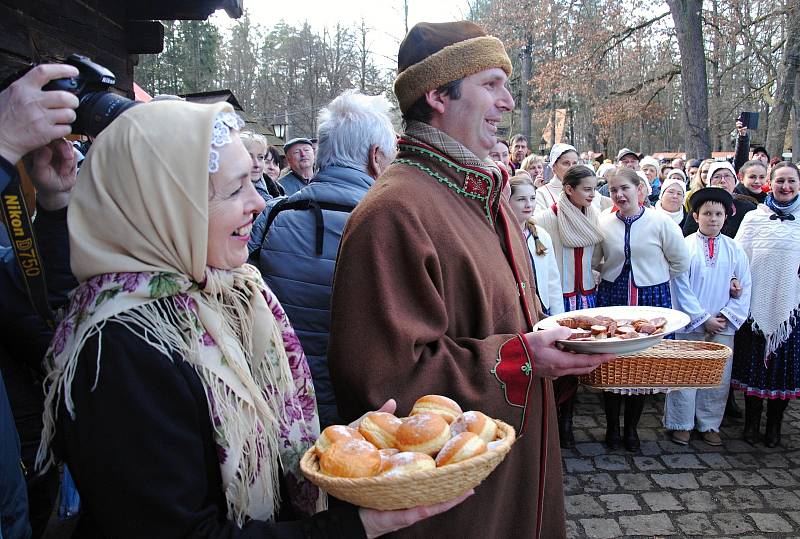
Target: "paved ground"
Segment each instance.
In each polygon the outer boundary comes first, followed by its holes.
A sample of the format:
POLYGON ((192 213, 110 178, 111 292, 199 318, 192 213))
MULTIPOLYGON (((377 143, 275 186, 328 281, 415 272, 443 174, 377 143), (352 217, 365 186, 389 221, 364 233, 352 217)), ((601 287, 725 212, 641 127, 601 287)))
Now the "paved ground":
POLYGON ((577 538, 648 537, 735 537, 800 538, 800 407, 793 401, 787 409, 782 430, 782 446, 770 450, 761 444, 752 446, 740 439, 743 422, 724 422, 721 431, 725 446, 714 448, 695 438, 686 447, 672 442, 662 425, 664 395, 649 396, 639 427, 641 450, 635 454, 624 450, 608 451, 603 444, 605 425, 601 392, 579 391, 574 421, 576 449, 562 451, 565 474, 565 497, 568 535, 577 538))
MULTIPOLYGON (((800 407, 795 401, 789 404, 783 423, 782 447, 769 449, 760 444, 754 447, 739 439, 743 423, 723 423, 722 434, 725 442, 722 448, 714 448, 694 438, 688 447, 672 443, 661 424, 664 395, 649 396, 639 427, 642 448, 636 455, 623 450, 609 452, 602 443, 606 431, 601 392, 579 391, 575 417, 576 450, 563 450, 565 494, 568 535, 573 538, 655 537, 800 538, 800 407)), ((70 537, 74 522, 60 522, 54 517, 45 539, 65 539, 70 537)))

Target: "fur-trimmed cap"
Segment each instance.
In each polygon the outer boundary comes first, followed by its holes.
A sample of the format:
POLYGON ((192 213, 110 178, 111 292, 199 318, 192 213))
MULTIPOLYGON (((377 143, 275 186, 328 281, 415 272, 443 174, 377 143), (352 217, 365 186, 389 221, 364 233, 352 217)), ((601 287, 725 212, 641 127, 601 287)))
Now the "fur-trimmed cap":
POLYGON ((427 92, 445 84, 486 69, 495 68, 503 69, 509 77, 512 72, 512 64, 501 41, 495 37, 487 35, 483 28, 469 20, 444 23, 418 23, 413 27, 400 45, 398 56, 398 74, 393 85, 401 110, 404 114, 414 103, 427 92))

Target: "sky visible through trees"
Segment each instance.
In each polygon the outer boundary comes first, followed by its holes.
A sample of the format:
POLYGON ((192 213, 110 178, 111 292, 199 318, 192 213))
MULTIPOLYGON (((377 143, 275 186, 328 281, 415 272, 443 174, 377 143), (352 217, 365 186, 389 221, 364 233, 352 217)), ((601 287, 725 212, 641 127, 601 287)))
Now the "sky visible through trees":
MULTIPOLYGON (((773 154, 798 146, 800 31, 800 0, 673 0, 665 1, 557 0, 470 0, 462 16, 475 20, 504 41, 515 67, 509 84, 518 106, 504 125, 508 134, 527 130, 535 149, 543 133, 558 126, 561 139, 580 148, 610 155, 625 145, 643 152, 684 151, 697 156, 733 149, 731 135, 739 111, 760 112, 759 129, 752 133, 752 143, 769 143, 773 154), (526 60, 530 65, 528 77, 522 68, 526 60)), ((183 93, 230 88, 249 115, 267 125, 288 119, 291 136, 314 134, 318 110, 346 88, 357 88, 368 94, 390 92, 394 74, 393 60, 377 50, 388 37, 375 21, 337 22, 318 28, 306 23, 258 23, 248 14, 221 27, 209 21, 165 21, 165 49, 160 55, 141 55, 135 80, 150 93, 183 93)), ((398 37, 404 33, 404 2, 396 2, 398 37)))

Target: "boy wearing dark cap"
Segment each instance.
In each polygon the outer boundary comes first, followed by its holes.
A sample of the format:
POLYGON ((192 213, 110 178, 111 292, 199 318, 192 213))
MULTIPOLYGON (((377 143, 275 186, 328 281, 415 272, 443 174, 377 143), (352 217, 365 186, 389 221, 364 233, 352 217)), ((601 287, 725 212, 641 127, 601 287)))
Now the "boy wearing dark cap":
MULTIPOLYGON (((734 207, 733 197, 726 190, 715 187, 708 187, 696 191, 689 200, 699 230, 684 239, 690 254, 690 270, 673 279, 674 307, 689 315, 692 322, 679 332, 679 339, 721 343, 733 349, 734 333, 747 320, 750 308, 751 279, 748 259, 741 247, 732 239, 720 233, 722 226, 734 207), (736 297, 731 296, 731 283, 736 279, 742 293, 736 297)), ((732 357, 728 357, 720 387, 705 389, 689 389, 670 392, 666 397, 664 426, 671 431, 674 443, 687 445, 695 428, 707 445, 718 446, 722 444, 719 432, 729 390, 732 362, 732 357)))

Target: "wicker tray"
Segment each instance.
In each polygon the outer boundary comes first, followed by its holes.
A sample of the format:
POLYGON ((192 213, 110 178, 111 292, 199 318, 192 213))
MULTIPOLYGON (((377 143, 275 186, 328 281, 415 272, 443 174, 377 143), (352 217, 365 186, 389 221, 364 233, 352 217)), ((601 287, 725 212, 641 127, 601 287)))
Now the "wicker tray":
POLYGON ((497 419, 498 428, 498 436, 503 442, 493 449, 483 454, 459 463, 430 470, 412 473, 408 475, 391 477, 379 476, 353 479, 334 477, 321 473, 317 456, 313 447, 306 452, 300 463, 301 471, 313 483, 334 497, 359 506, 382 510, 403 509, 442 502, 455 498, 481 483, 505 457, 515 440, 514 428, 497 419))
POLYGON ((602 365, 587 375, 580 376, 581 383, 598 388, 616 389, 633 388, 664 388, 709 387, 720 385, 726 361, 733 352, 727 346, 715 343, 699 341, 664 340, 655 346, 633 355, 620 356, 615 360, 602 365))

